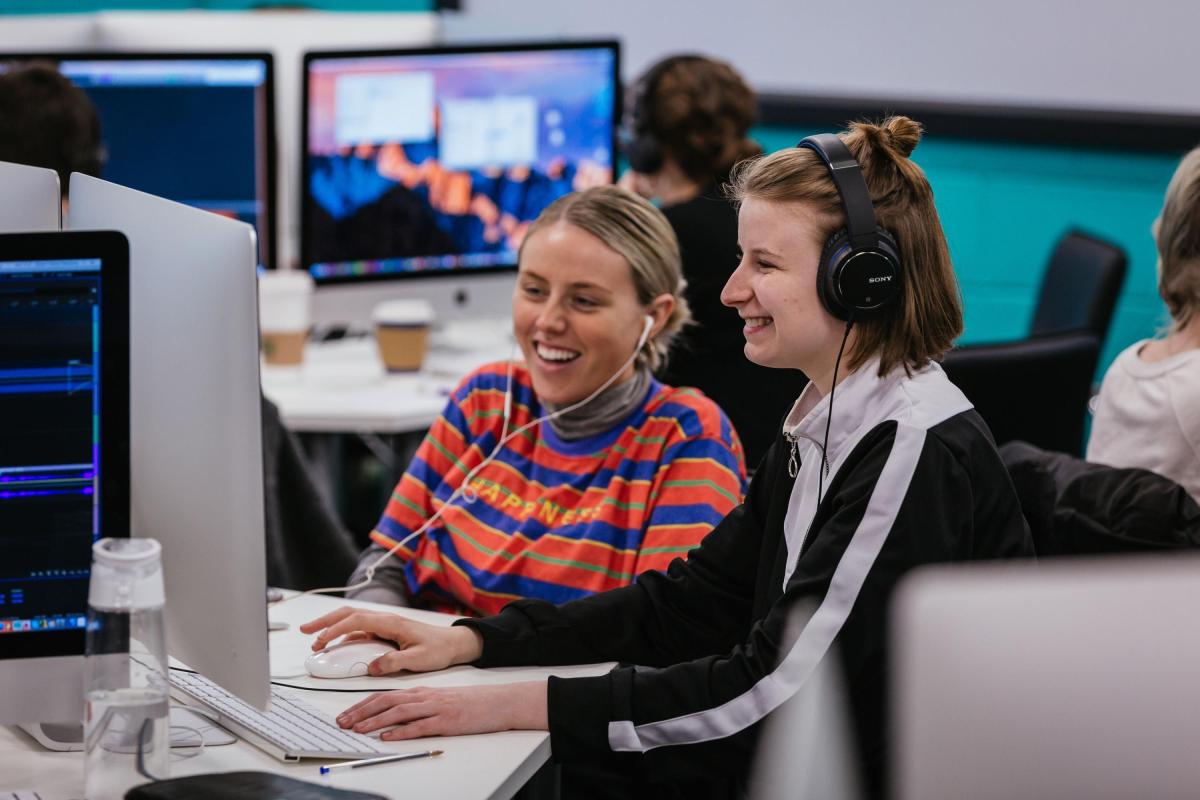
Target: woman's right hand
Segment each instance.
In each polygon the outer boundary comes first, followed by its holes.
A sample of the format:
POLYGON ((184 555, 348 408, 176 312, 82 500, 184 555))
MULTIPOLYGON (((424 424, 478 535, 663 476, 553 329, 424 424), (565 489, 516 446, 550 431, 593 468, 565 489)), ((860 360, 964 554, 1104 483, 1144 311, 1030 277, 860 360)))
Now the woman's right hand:
POLYGON ((314 651, 322 650, 343 634, 351 638, 374 637, 395 643, 400 648, 375 660, 368 667, 369 674, 375 676, 401 671, 428 672, 477 660, 482 654, 482 637, 468 626, 444 627, 415 622, 397 614, 364 610, 351 607, 344 607, 299 626, 302 633, 319 633, 312 645, 314 651))

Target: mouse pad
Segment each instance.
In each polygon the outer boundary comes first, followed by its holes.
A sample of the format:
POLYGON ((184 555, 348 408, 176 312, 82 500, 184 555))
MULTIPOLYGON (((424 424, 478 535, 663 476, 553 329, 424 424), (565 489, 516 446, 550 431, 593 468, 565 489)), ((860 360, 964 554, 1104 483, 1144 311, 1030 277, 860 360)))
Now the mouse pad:
POLYGON ((338 789, 266 772, 245 771, 199 775, 154 782, 133 788, 124 796, 127 800, 386 800, 383 795, 338 789))

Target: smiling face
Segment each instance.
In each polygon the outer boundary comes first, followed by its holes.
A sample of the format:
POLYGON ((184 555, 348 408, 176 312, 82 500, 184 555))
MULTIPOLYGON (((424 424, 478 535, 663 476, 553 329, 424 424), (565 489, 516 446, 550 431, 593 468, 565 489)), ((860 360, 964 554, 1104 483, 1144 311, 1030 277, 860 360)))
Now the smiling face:
POLYGON ((656 331, 664 318, 661 297, 648 308, 639 302, 630 267, 625 258, 603 244, 600 239, 570 223, 560 221, 535 231, 524 243, 521 253, 517 283, 513 297, 514 333, 531 373, 534 390, 542 401, 561 406, 586 398, 620 369, 618 383, 633 377, 634 364, 621 368, 634 351, 644 327, 646 314, 654 315, 656 331))
POLYGON ((816 272, 823 245, 824 224, 810 205, 798 202, 776 202, 747 196, 739 211, 739 246, 743 257, 721 293, 722 303, 736 309, 744 321, 745 354, 753 362, 768 367, 800 369, 825 392, 829 388, 821 383, 831 375, 844 326, 824 309, 816 294, 816 272))

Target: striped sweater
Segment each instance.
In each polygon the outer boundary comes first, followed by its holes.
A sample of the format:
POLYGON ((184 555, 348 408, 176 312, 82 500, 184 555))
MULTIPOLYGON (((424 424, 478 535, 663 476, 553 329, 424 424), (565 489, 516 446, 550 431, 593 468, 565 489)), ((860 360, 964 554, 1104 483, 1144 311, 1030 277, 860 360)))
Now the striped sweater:
MULTIPOLYGON (((493 614, 514 598, 534 598, 560 603, 629 584, 640 572, 665 569, 674 558, 685 556, 742 498, 746 480, 741 445, 720 407, 694 389, 674 389, 652 380, 645 401, 635 412, 608 432, 569 442, 559 439, 545 422, 510 440, 495 460, 473 478, 474 500, 457 499, 431 528, 396 554, 405 562, 406 593, 416 604, 454 613, 493 614)), ((371 538, 377 544, 389 549, 442 506, 470 470, 493 450, 502 430, 507 364, 499 363, 479 368, 458 386, 401 478, 371 538)), ((526 368, 515 367, 511 432, 545 413, 534 394, 526 368)))

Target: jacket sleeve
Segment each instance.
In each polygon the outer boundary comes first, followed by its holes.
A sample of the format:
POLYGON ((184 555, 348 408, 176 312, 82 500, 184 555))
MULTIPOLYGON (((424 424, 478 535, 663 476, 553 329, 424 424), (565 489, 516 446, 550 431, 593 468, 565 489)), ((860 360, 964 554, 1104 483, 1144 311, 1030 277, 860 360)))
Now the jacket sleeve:
POLYGON ((762 619, 754 622, 741 642, 724 653, 656 669, 622 667, 598 678, 550 679, 548 693, 553 754, 560 761, 612 758, 640 760, 640 767, 661 780, 714 778, 745 769, 761 719, 799 692, 836 640, 854 701, 860 730, 869 725, 867 761, 877 758, 882 745, 883 671, 887 599, 901 573, 915 562, 952 558, 972 523, 972 491, 967 473, 944 448, 926 442, 925 431, 890 423, 865 437, 831 484, 786 588, 762 619), (806 623, 788 624, 798 607, 816 606, 806 623))
POLYGON ((676 557, 664 571, 641 573, 632 585, 559 606, 536 600, 519 600, 508 605, 500 614, 489 618, 457 621, 478 631, 484 639, 483 655, 476 666, 547 665, 589 663, 611 660, 662 666, 731 648, 749 623, 763 527, 758 509, 765 509, 771 489, 766 478, 773 471, 764 469, 750 486, 746 501, 732 510, 684 560, 676 557))

